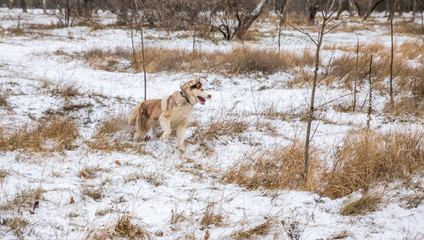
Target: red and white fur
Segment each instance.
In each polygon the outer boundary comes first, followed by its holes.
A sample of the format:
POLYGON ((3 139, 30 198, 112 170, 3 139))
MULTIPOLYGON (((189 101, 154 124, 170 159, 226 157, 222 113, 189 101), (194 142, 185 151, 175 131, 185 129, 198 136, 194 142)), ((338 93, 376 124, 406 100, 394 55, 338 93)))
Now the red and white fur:
POLYGON ((181 90, 173 93, 173 94, 162 99, 152 99, 139 103, 132 111, 128 121, 130 125, 136 125, 136 132, 133 139, 135 142, 141 137, 145 137, 148 131, 153 127, 160 126, 164 131, 160 139, 165 142, 171 134, 172 130, 176 130, 178 142, 178 148, 182 153, 185 152, 184 141, 184 135, 187 127, 195 104, 200 103, 205 104, 206 99, 210 99, 211 95, 205 91, 199 78, 195 80, 187 82, 180 86, 181 90))

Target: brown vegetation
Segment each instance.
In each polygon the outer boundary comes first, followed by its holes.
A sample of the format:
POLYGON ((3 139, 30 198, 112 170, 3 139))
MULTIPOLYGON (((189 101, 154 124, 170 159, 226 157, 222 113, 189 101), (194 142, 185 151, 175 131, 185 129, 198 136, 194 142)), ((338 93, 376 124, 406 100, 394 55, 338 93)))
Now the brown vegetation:
POLYGON ((124 214, 124 215, 119 217, 115 225, 105 229, 98 229, 89 233, 86 239, 100 240, 107 239, 128 239, 139 240, 150 239, 149 233, 140 226, 131 222, 132 218, 124 214))
MULTIPOLYGON (((260 49, 255 49, 248 47, 237 47, 226 53, 216 52, 211 53, 199 52, 194 52, 183 50, 172 50, 160 48, 147 48, 145 51, 146 71, 151 73, 165 71, 179 72, 184 71, 189 71, 200 72, 204 71, 211 72, 222 72, 232 74, 243 74, 254 73, 271 74, 279 71, 283 71, 296 66, 309 66, 313 64, 313 58, 311 53, 306 51, 302 54, 287 52, 280 54, 272 50, 260 49)), ((140 51, 137 56, 139 66, 138 69, 142 69, 141 66, 142 62, 141 53, 140 51)))
POLYGON ((360 189, 367 190, 377 183, 382 182, 390 182, 396 179, 410 181, 424 169, 424 133, 419 131, 415 132, 394 132, 382 134, 364 131, 349 132, 344 140, 342 146, 337 152, 332 166, 328 168, 318 163, 317 156, 312 155, 312 164, 307 182, 303 177, 303 154, 304 148, 298 140, 293 140, 286 146, 278 146, 270 150, 251 150, 245 153, 241 159, 223 174, 222 180, 229 182, 233 182, 251 189, 263 188, 268 189, 299 189, 312 191, 331 198, 340 198, 360 189))
POLYGON ((94 140, 89 142, 88 145, 91 150, 97 150, 109 152, 116 151, 125 152, 131 150, 140 151, 139 147, 135 146, 126 140, 131 138, 127 134, 130 127, 125 116, 122 114, 119 115, 111 116, 105 119, 105 121, 101 123, 97 126, 96 130, 93 136, 94 140))
POLYGON ((381 182, 390 182, 396 179, 409 181, 424 169, 424 134, 422 131, 410 132, 392 132, 381 134, 365 131, 351 132, 345 137, 342 147, 338 151, 332 167, 322 174, 320 194, 332 198, 337 198, 345 196, 359 189, 367 190, 376 183, 381 182))
POLYGON ((5 133, 0 136, 0 150, 5 151, 13 151, 16 149, 29 150, 37 152, 52 151, 58 151, 62 152, 65 150, 73 150, 76 146, 72 144, 79 134, 78 126, 72 119, 52 117, 51 119, 41 120, 33 127, 24 127, 19 130, 12 133, 5 133))
POLYGON ((353 215, 366 214, 370 212, 372 212, 376 210, 378 205, 381 201, 381 200, 380 196, 376 196, 371 194, 367 192, 364 196, 357 200, 346 203, 340 210, 340 214, 346 216, 353 215))
POLYGON ((272 222, 270 221, 268 221, 264 223, 256 226, 248 230, 244 231, 239 231, 232 234, 232 238, 239 240, 244 239, 251 239, 255 236, 264 236, 268 235, 271 227, 272 227, 272 222))
POLYGON ((209 203, 206 208, 203 216, 201 219, 200 224, 207 227, 207 226, 211 225, 218 226, 222 223, 223 218, 224 217, 220 214, 215 213, 215 204, 213 203, 209 203))
MULTIPOLYGON (((231 168, 225 172, 222 178, 224 181, 233 182, 251 189, 265 188, 266 189, 293 189, 312 190, 315 188, 311 179, 315 177, 312 172, 309 173, 310 181, 306 182, 303 176, 304 164, 304 146, 298 139, 294 139, 286 146, 277 146, 273 149, 257 150, 251 150, 245 153, 243 157, 235 164, 231 168)), ((317 171, 317 167, 315 167, 317 160, 312 150, 310 157, 311 163, 311 170, 317 171)))

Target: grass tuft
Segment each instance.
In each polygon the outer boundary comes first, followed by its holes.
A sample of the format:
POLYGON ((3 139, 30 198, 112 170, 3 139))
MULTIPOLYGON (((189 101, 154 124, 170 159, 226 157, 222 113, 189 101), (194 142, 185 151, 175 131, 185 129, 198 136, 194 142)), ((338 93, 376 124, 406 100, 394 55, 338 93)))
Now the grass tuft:
MULTIPOLYGON (((311 189, 314 187, 309 182, 305 182, 303 175, 304 165, 304 146, 296 139, 286 146, 277 146, 272 149, 253 150, 247 151, 241 159, 228 170, 223 175, 222 179, 228 182, 233 182, 251 189, 265 188, 266 189, 311 189)), ((312 164, 317 161, 312 150, 311 151, 310 157, 310 161, 312 164)), ((311 180, 314 177, 312 172, 309 174, 311 180)), ((314 167, 309 168, 314 170, 314 167)))
POLYGON ((392 132, 381 134, 365 131, 351 132, 344 138, 342 146, 337 153, 336 158, 331 169, 322 174, 321 194, 333 198, 339 198, 347 195, 359 189, 368 190, 374 184, 378 182, 392 182, 395 178, 409 182, 424 169, 424 132, 420 131, 412 132, 392 132))
POLYGON ((125 215, 120 217, 119 218, 115 226, 115 230, 121 238, 122 237, 130 239, 150 239, 149 235, 141 226, 131 223, 131 219, 129 216, 125 215))
POLYGON ((19 149, 38 152, 53 151, 57 151, 72 150, 76 148, 76 146, 72 144, 79 134, 78 126, 76 124, 73 120, 65 118, 58 118, 54 117, 46 120, 39 120, 35 127, 24 127, 15 132, 11 133, 2 134, 0 138, 0 150, 5 151, 12 151, 19 149))
POLYGON ((207 205, 204 213, 202 218, 200 222, 200 224, 207 227, 208 226, 212 225, 216 226, 220 226, 222 222, 223 218, 223 216, 215 213, 215 204, 213 203, 211 203, 207 205))
POLYGON ((351 202, 346 203, 340 210, 340 214, 344 216, 348 216, 357 215, 361 214, 362 215, 376 210, 378 205, 381 201, 381 197, 377 196, 373 196, 368 193, 364 195, 359 199, 351 202))
POLYGON ((232 238, 237 240, 246 239, 253 239, 251 238, 258 235, 261 236, 265 236, 268 234, 271 227, 271 223, 272 222, 268 221, 264 223, 256 226, 246 231, 239 231, 235 233, 232 234, 232 238))

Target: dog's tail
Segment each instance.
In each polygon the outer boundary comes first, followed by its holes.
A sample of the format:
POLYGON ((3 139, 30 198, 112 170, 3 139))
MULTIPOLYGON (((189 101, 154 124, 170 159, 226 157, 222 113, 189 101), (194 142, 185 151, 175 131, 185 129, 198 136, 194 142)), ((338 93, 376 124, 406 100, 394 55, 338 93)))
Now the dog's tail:
POLYGON ((140 137, 142 137, 146 134, 150 127, 148 125, 148 115, 146 107, 145 108, 143 102, 138 109, 138 118, 136 119, 137 121, 137 132, 140 132, 142 136, 140 137))
POLYGON ((131 111, 130 116, 128 120, 128 123, 132 126, 136 124, 136 120, 138 116, 139 112, 139 108, 141 107, 141 103, 139 104, 131 111))

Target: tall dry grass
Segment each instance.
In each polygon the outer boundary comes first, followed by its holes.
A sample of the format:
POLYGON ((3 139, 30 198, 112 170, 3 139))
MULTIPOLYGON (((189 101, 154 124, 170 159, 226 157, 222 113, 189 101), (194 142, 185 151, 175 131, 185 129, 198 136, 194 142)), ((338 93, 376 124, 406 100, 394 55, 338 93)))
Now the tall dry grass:
POLYGON ((311 151, 310 158, 310 165, 309 178, 306 182, 303 175, 304 165, 304 145, 297 139, 293 139, 289 145, 276 146, 272 149, 263 149, 249 150, 231 167, 224 173, 222 179, 227 182, 236 183, 250 189, 256 189, 260 188, 269 189, 289 189, 314 190, 316 186, 314 182, 318 172, 318 158, 314 151, 311 151))
POLYGON ((347 195, 359 189, 367 190, 378 182, 390 182, 396 179, 410 181, 424 169, 424 132, 420 131, 410 132, 392 132, 381 134, 365 131, 352 131, 344 138, 342 147, 338 151, 332 167, 328 171, 324 172, 320 181, 322 188, 319 189, 320 194, 333 198, 339 198, 347 195))
POLYGON ((316 150, 312 151, 310 168, 308 174, 308 179, 304 179, 303 175, 304 161, 304 147, 300 139, 294 139, 287 145, 276 146, 272 149, 263 149, 249 150, 232 166, 223 174, 222 179, 226 182, 235 183, 250 189, 298 189, 316 192, 322 196, 333 198, 343 197, 357 190, 362 189, 366 191, 376 184, 383 182, 390 182, 397 180, 408 182, 421 175, 424 168, 424 132, 420 131, 410 132, 402 132, 398 131, 381 134, 370 131, 350 131, 344 139, 341 147, 337 150, 335 159, 330 167, 324 164, 323 154, 317 154, 316 150))
POLYGON ((35 152, 45 152, 58 151, 62 152, 66 150, 71 150, 77 147, 73 144, 79 133, 79 128, 73 119, 57 117, 51 117, 53 118, 39 120, 34 126, 29 126, 18 128, 19 130, 12 132, 5 132, 0 135, 0 151, 13 151, 18 149, 35 152))
POLYGON ((88 143, 90 150, 95 151, 103 151, 110 152, 114 151, 125 152, 129 150, 138 150, 140 149, 132 145, 126 140, 131 138, 128 131, 130 127, 127 121, 127 117, 123 114, 118 115, 110 116, 106 118, 103 122, 97 125, 96 130, 93 136, 93 141, 88 143))
MULTIPOLYGON (((296 66, 311 66, 313 63, 313 55, 308 50, 300 54, 292 52, 285 52, 280 54, 272 50, 260 49, 256 49, 249 47, 237 47, 226 53, 220 52, 207 53, 198 51, 194 52, 180 49, 148 48, 145 51, 146 71, 152 73, 166 71, 176 72, 187 71, 200 72, 204 71, 211 72, 223 72, 233 74, 243 74, 256 73, 271 74, 279 71, 283 71, 296 66)), ((142 69, 142 59, 141 50, 137 54, 138 63, 139 65, 137 69, 142 69)))

